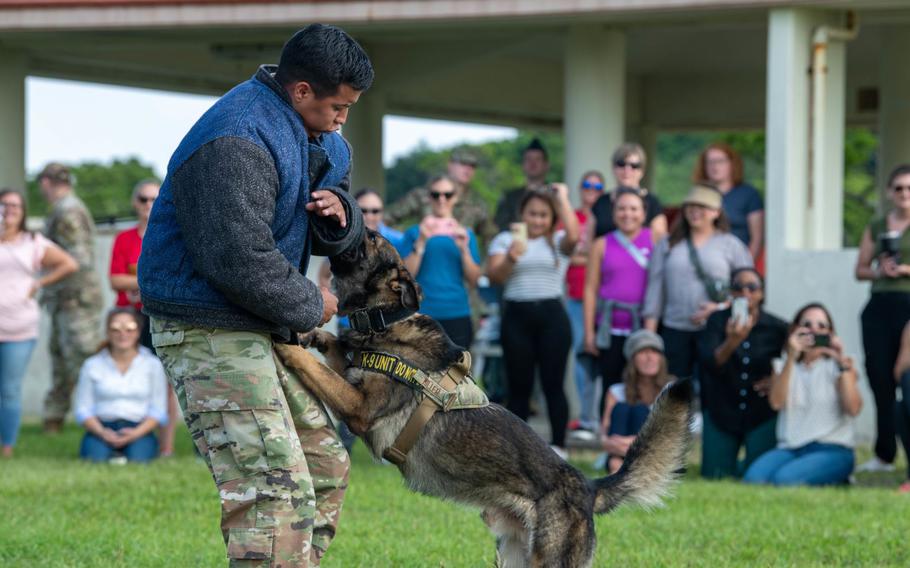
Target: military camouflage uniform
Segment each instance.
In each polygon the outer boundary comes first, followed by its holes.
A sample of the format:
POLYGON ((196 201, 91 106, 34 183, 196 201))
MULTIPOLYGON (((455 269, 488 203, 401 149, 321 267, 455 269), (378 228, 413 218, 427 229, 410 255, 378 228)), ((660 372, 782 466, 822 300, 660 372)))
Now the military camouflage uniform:
MULTIPOLYGON (((462 192, 453 210, 453 216, 462 225, 473 229, 479 240, 484 246, 498 232, 490 217, 488 204, 467 186, 462 192)), ((390 225, 401 225, 411 223, 419 223, 424 216, 430 213, 430 203, 429 190, 425 188, 415 188, 385 208, 383 217, 385 222, 390 225)))
POLYGON ((41 299, 50 314, 52 327, 49 347, 53 372, 51 388, 45 399, 45 421, 62 421, 70 407, 72 392, 76 384, 82 364, 86 358, 96 352, 102 339, 100 332, 100 319, 103 306, 100 283, 94 268, 95 227, 90 214, 80 199, 71 193, 56 202, 46 220, 45 235, 71 255, 79 264, 78 271, 64 280, 43 289, 41 299))
POLYGON ((221 527, 232 567, 317 566, 335 533, 348 478, 349 458, 322 404, 305 389, 296 375, 286 369, 274 353, 270 336, 266 333, 220 329, 205 329, 169 320, 151 318, 152 341, 175 390, 193 441, 208 465, 220 493, 222 509, 221 527))

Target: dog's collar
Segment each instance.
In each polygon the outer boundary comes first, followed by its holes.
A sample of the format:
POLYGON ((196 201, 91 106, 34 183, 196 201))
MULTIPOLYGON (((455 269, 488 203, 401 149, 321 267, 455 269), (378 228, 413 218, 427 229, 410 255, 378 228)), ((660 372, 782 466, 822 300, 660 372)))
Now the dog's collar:
POLYGON ((351 328, 360 333, 380 333, 385 331, 389 325, 402 320, 416 313, 416 311, 402 306, 397 308, 385 309, 380 307, 366 308, 360 309, 352 312, 348 315, 351 328))

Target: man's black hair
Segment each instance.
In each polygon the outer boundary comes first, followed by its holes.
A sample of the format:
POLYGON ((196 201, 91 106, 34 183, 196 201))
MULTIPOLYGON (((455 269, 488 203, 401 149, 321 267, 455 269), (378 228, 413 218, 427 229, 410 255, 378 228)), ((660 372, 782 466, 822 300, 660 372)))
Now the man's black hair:
POLYGON ((529 151, 538 151, 542 152, 545 160, 548 160, 548 152, 539 138, 535 137, 531 141, 528 145, 522 152, 522 156, 529 151))
POLYGON ((317 98, 335 95, 342 84, 348 85, 356 91, 366 91, 373 81, 374 71, 369 58, 360 45, 349 35, 339 28, 321 24, 312 24, 294 34, 283 47, 276 75, 278 82, 284 85, 300 81, 304 81, 310 84, 317 98))

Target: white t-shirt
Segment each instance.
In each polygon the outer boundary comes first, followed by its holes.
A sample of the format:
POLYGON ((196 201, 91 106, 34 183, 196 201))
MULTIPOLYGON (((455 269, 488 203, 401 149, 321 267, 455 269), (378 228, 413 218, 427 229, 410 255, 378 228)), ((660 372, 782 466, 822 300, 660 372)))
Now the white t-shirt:
MULTIPOLYGON (((503 299, 510 301, 532 301, 559 298, 563 296, 565 277, 569 259, 559 249, 565 231, 557 231, 554 235, 552 247, 545 237, 529 239, 525 253, 520 257, 513 267, 512 273, 505 284, 503 299)), ((512 234, 508 232, 502 232, 494 238, 488 249, 488 255, 506 254, 513 241, 512 234)))
POLYGON ((140 422, 147 417, 153 418, 163 425, 167 422, 167 403, 166 376, 161 362, 146 348, 140 345, 139 352, 125 373, 120 372, 107 349, 86 359, 81 369, 75 393, 74 412, 77 422, 81 423, 93 416, 103 421, 124 420, 140 422))
POLYGON ((2 292, 0 292, 0 341, 7 342, 30 340, 38 336, 40 309, 35 298, 30 298, 28 293, 41 272, 41 263, 50 242, 40 234, 22 232, 13 242, 0 242, 0 281, 2 281, 2 292))
MULTIPOLYGON (((843 410, 836 384, 841 374, 837 361, 829 358, 815 360, 810 367, 802 363, 796 363, 791 374, 785 407, 779 412, 777 424, 778 447, 789 449, 796 449, 813 442, 836 444, 853 448, 855 443, 854 419, 843 410)), ((787 356, 773 361, 775 373, 780 373, 784 366, 787 356)))

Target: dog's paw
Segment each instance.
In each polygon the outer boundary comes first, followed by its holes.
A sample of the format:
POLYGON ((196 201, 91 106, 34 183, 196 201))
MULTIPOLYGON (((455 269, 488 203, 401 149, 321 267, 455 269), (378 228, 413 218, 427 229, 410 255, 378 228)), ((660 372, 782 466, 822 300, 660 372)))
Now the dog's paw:
POLYGON ((311 330, 313 331, 298 334, 299 345, 305 348, 311 348, 316 350, 323 354, 327 353, 333 343, 337 340, 336 336, 326 331, 319 329, 311 330))

